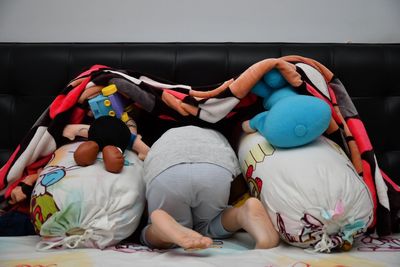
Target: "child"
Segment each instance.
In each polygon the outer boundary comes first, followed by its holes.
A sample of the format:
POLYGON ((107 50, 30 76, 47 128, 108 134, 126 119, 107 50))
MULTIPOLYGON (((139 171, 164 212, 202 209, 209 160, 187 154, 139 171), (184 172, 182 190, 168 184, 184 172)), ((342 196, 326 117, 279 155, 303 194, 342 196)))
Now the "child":
POLYGON ((250 198, 241 207, 228 207, 228 203, 231 180, 241 173, 236 155, 223 135, 216 131, 192 126, 186 126, 171 129, 164 133, 152 146, 144 162, 144 177, 146 184, 146 194, 150 216, 148 225, 142 230, 141 239, 145 245, 158 248, 170 248, 177 245, 186 249, 199 248, 209 248, 212 244, 212 238, 225 238, 243 227, 256 241, 256 248, 270 248, 278 245, 279 239, 278 233, 274 228, 262 204, 258 199, 250 198))

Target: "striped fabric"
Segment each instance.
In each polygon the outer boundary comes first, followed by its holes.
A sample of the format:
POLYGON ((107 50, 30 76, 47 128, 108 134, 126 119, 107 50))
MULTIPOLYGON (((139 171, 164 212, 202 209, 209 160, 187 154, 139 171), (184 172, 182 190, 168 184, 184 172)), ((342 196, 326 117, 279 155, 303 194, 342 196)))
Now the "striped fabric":
POLYGON ((119 70, 100 65, 93 66, 70 82, 37 121, 17 148, 8 161, 0 170, 0 209, 9 209, 7 198, 15 186, 29 174, 44 166, 56 149, 67 141, 62 135, 65 124, 87 122, 87 99, 99 93, 102 88, 111 83, 115 84, 120 92, 124 94, 144 110, 160 118, 180 122, 190 118, 193 124, 204 125, 204 122, 211 124, 227 119, 236 113, 245 113, 248 108, 256 103, 257 97, 250 92, 254 85, 269 71, 274 68, 278 69, 288 82, 301 93, 313 95, 326 101, 331 107, 333 116, 329 127, 325 134, 329 138, 339 144, 353 162, 355 168, 364 179, 374 199, 375 207, 375 215, 372 230, 377 229, 378 234, 385 235, 391 233, 390 218, 397 215, 390 213, 388 190, 395 193, 397 198, 400 193, 399 186, 380 170, 365 128, 343 84, 325 66, 314 60, 298 56, 285 56, 287 57, 266 59, 252 65, 239 76, 218 84, 199 87, 176 84, 153 77, 148 77, 130 70, 119 70))

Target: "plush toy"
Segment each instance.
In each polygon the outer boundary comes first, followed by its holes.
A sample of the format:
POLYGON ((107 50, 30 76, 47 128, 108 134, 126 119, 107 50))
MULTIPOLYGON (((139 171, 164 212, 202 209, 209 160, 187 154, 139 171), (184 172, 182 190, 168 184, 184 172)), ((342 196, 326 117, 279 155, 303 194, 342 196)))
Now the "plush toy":
POLYGON ((317 97, 297 94, 293 87, 289 85, 285 79, 277 69, 273 69, 264 75, 262 79, 250 90, 255 94, 263 98, 263 105, 266 111, 259 114, 249 120, 245 121, 242 125, 245 132, 253 132, 257 131, 274 146, 285 148, 301 146, 311 142, 321 135, 328 127, 331 119, 331 111, 329 105, 317 97))
POLYGON ((87 166, 92 165, 95 161, 99 152, 102 151, 105 169, 110 172, 117 173, 121 172, 124 165, 124 159, 123 152, 128 148, 138 153, 138 157, 143 161, 149 150, 149 148, 142 140, 140 135, 137 135, 136 129, 136 125, 132 119, 129 119, 125 121, 112 116, 101 116, 93 121, 92 125, 78 124, 73 124, 67 125, 64 129, 63 135, 72 140, 77 136, 87 137, 88 141, 83 142, 74 153, 74 159, 79 166, 87 166))
POLYGON ((11 191, 9 203, 12 205, 17 204, 15 203, 21 202, 25 200, 30 198, 33 188, 38 177, 39 169, 38 173, 31 174, 26 176, 21 182, 19 182, 17 186, 11 191))

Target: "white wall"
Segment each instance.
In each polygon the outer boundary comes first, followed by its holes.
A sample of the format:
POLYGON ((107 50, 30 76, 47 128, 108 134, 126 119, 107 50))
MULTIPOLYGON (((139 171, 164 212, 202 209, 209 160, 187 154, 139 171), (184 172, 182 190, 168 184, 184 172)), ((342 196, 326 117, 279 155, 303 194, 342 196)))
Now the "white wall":
POLYGON ((63 0, 0 0, 0 42, 177 42, 337 42, 400 43, 400 0, 224 0, 141 0, 63 0))

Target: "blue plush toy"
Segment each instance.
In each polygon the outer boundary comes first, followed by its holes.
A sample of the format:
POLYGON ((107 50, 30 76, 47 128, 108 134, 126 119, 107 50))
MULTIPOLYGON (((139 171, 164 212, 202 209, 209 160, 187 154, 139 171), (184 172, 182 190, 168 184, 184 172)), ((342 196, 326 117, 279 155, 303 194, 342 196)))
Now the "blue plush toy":
POLYGON ((267 111, 261 113, 257 115, 250 120, 243 123, 243 129, 247 132, 252 132, 257 131, 267 139, 273 146, 286 148, 304 145, 314 140, 322 134, 328 128, 331 118, 331 111, 329 105, 322 100, 313 96, 301 95, 295 92, 294 88, 290 86, 277 69, 273 69, 264 75, 263 79, 258 82, 252 89, 252 92, 259 96, 264 98, 263 105, 267 111))

